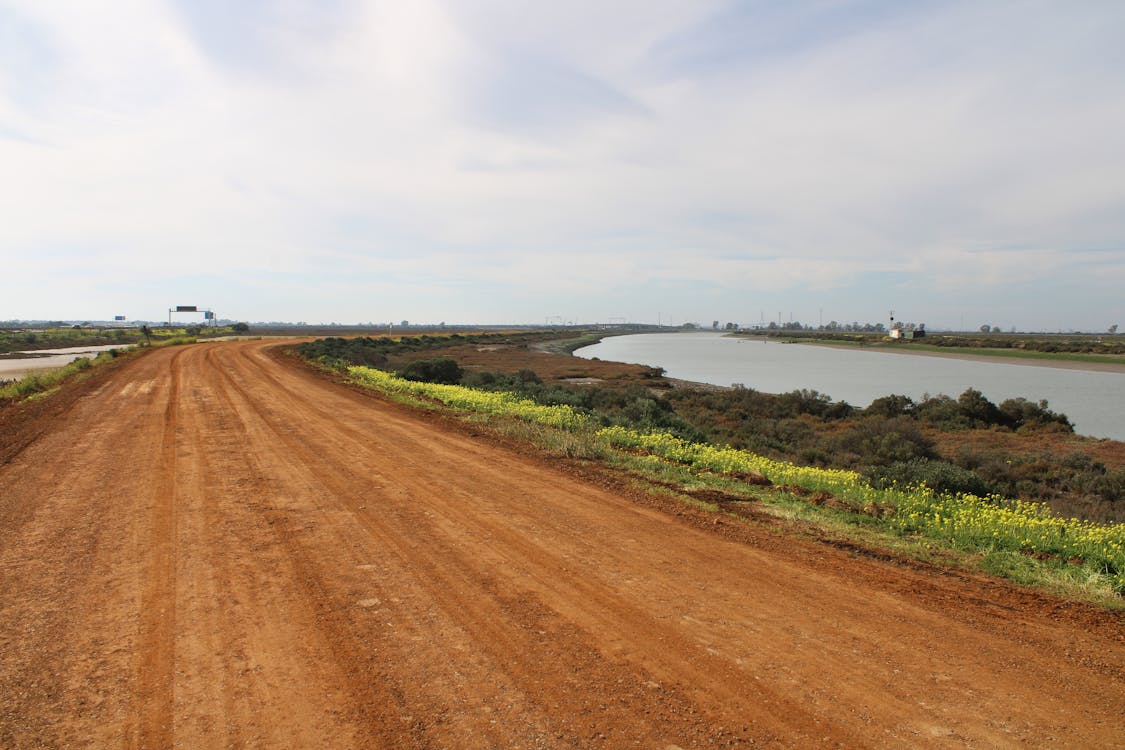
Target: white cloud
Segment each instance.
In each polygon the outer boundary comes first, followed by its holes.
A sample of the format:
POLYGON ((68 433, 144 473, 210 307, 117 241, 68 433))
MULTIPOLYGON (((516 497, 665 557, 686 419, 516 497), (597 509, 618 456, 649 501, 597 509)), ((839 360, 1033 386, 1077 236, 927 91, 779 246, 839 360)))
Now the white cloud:
MULTIPOLYGON (((569 294, 612 312, 621 300, 657 306, 667 284, 704 303, 774 292, 851 293, 859 309, 877 292, 870 278, 888 274, 908 279, 918 305, 935 305, 950 288, 1048 284, 1062 272, 1077 280, 1119 274, 1125 225, 1125 142, 1125 66, 1113 31, 1124 19, 1114 4, 1061 8, 1051 5, 946 3, 907 8, 866 3, 800 4, 769 9, 716 2, 574 3, 539 7, 501 2, 312 2, 158 5, 136 1, 95 8, 79 3, 11 3, 28 40, 0 57, 0 157, 10 178, 1 187, 0 251, 9 270, 59 279, 73 271, 95 281, 75 304, 95 300, 102 278, 181 278, 197 271, 224 274, 232 291, 262 272, 312 278, 328 269, 351 278, 344 289, 381 288, 387 276, 439 295, 472 283, 489 289, 488 310, 505 320, 537 320, 536 299, 560 306, 569 294)), ((16 290, 0 301, 0 317, 55 316, 48 294, 16 290)), ((335 294, 324 295, 322 319, 364 308, 335 294)), ((1084 319, 1101 321, 1111 300, 1092 294, 1084 319)), ((242 317, 281 318, 282 310, 247 310, 242 317)))

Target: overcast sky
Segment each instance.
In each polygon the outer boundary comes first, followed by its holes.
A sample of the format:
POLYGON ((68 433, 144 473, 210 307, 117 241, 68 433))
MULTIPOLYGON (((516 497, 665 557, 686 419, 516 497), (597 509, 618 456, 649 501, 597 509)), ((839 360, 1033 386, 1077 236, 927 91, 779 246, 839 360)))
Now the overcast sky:
POLYGON ((466 322, 649 321, 881 321, 888 315, 938 328, 991 324, 1030 330, 1102 330, 1125 317, 1125 3, 1083 1, 837 2, 374 0, 0 0, 0 318, 161 319, 172 304, 196 304, 241 320, 466 322))

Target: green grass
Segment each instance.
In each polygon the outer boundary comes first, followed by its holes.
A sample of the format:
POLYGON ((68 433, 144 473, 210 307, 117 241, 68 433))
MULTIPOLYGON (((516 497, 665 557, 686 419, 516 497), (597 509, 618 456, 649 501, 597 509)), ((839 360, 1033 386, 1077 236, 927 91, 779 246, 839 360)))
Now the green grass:
POLYGON ((816 339, 792 338, 784 341, 788 343, 811 344, 821 346, 870 348, 907 353, 915 353, 922 352, 958 356, 962 355, 1031 360, 1125 365, 1125 356, 1092 354, 1071 352, 1046 352, 1018 349, 945 346, 907 342, 822 340, 816 339))
POLYGON ((22 378, 0 386, 0 399, 13 399, 18 400, 43 398, 57 391, 63 382, 79 376, 96 367, 113 360, 119 353, 116 349, 100 353, 93 359, 82 357, 77 358, 70 363, 60 368, 45 370, 31 373, 22 378))
MULTIPOLYGON (((0 353, 18 351, 101 345, 119 345, 123 347, 145 342, 145 337, 139 328, 86 328, 53 327, 30 331, 0 329, 0 353)), ((149 329, 153 342, 185 337, 199 336, 208 337, 228 335, 234 333, 232 326, 209 327, 179 326, 159 326, 149 329)))
POLYGON ((184 345, 198 343, 198 338, 191 336, 182 335, 167 338, 153 342, 152 344, 142 344, 139 346, 163 347, 184 345))
POLYGON ((981 347, 949 347, 915 343, 907 343, 902 345, 894 344, 887 347, 899 347, 906 351, 917 351, 963 355, 976 355, 1017 359, 1028 359, 1052 361, 1067 361, 1117 364, 1125 365, 1125 356, 1089 354, 1085 353, 1051 352, 1045 352, 1015 349, 996 349, 981 347))
POLYGON ((610 336, 619 334, 599 332, 586 334, 573 338, 552 340, 536 345, 540 350, 551 353, 570 354, 581 348, 595 344, 610 336))
POLYGON ((9 400, 35 400, 45 398, 58 391, 61 385, 70 379, 85 377, 89 370, 108 363, 131 349, 157 348, 197 343, 197 338, 186 336, 174 336, 155 342, 150 345, 142 343, 132 347, 124 347, 101 352, 95 358, 78 357, 63 367, 33 372, 20 379, 0 384, 0 399, 9 400))

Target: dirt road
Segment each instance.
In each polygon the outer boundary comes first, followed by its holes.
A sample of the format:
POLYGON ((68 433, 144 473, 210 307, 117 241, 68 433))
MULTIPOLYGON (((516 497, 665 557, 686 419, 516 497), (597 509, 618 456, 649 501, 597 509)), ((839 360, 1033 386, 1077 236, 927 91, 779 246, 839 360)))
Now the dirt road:
POLYGON ((1120 617, 1055 602, 982 580, 939 574, 728 524, 711 529, 566 470, 322 379, 284 360, 263 341, 161 349, 113 371, 46 425, 0 468, 0 747, 554 748, 559 747, 1121 747, 1125 742, 1125 638, 1120 617))

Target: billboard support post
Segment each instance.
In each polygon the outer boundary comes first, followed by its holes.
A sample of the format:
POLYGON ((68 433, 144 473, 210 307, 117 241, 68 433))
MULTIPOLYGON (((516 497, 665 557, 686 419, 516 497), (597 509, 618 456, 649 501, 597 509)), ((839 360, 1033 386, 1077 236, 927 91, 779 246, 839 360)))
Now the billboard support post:
POLYGON ((217 325, 217 318, 214 312, 210 309, 201 309, 195 305, 178 305, 168 309, 168 325, 171 326, 173 313, 203 313, 205 323, 212 326, 217 325))

